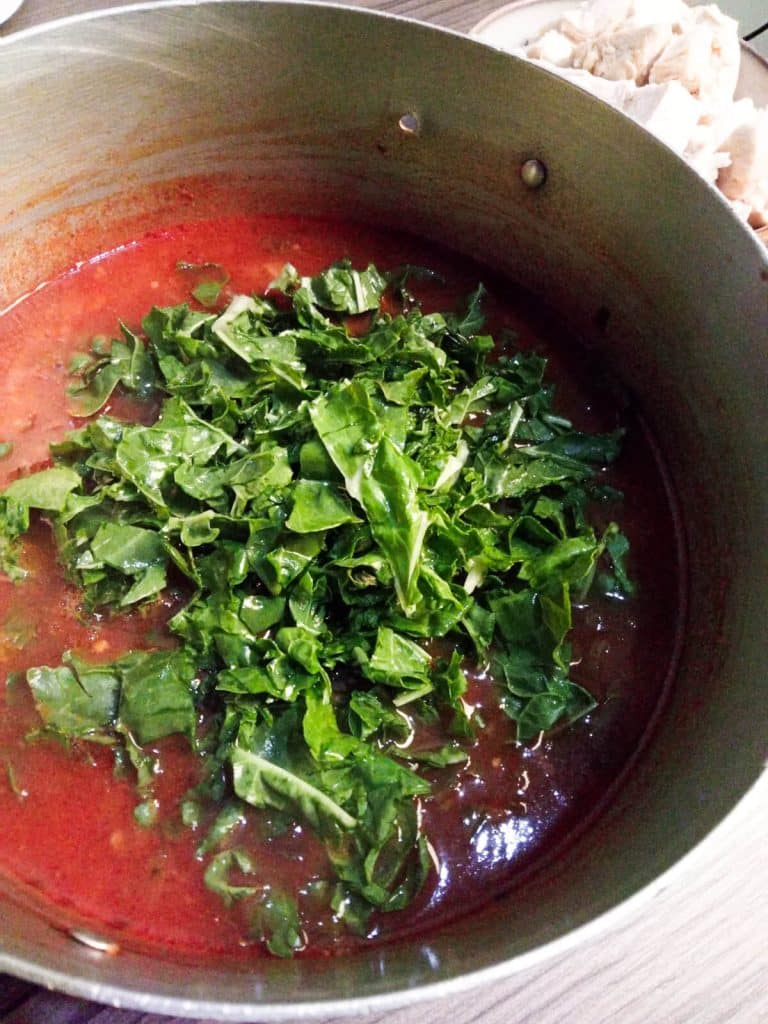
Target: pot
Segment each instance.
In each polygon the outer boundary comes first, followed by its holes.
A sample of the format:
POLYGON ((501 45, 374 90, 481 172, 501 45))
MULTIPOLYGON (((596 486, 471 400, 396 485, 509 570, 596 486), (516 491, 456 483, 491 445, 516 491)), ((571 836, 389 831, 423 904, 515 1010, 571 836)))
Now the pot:
POLYGON ((89 999, 183 1016, 271 1020, 376 1010, 489 981, 564 947, 638 897, 657 891, 670 870, 715 828, 727 828, 727 815, 764 774, 767 729, 763 677, 766 662, 768 439, 765 426, 768 259, 758 240, 738 222, 720 196, 642 129, 554 76, 460 36, 396 18, 342 8, 275 2, 157 3, 54 24, 0 41, 0 308, 105 243, 146 226, 238 209, 342 215, 409 230, 477 257, 547 300, 614 366, 643 409, 661 443, 684 516, 689 576, 687 622, 676 681, 652 739, 607 810, 568 852, 543 868, 537 884, 428 936, 334 961, 259 961, 251 973, 210 964, 176 965, 128 951, 110 956, 73 939, 5 891, 0 896, 0 970, 89 999), (545 166, 546 180, 520 172, 531 158, 545 166))

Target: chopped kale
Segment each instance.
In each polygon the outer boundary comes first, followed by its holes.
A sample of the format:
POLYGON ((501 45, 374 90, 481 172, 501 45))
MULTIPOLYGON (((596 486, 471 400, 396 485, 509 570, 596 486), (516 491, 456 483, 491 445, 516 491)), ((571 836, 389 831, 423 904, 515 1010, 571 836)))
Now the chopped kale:
MULTIPOLYGON (((209 888, 247 909, 253 936, 279 956, 304 947, 299 903, 260 882, 255 855, 238 844, 247 813, 308 825, 323 842, 335 874, 326 894, 338 920, 363 933, 372 912, 400 910, 415 897, 432 867, 417 803, 431 792, 430 773, 462 764, 482 722, 464 702, 466 666, 490 664, 500 705, 515 723, 519 743, 581 717, 595 705, 591 695, 569 678, 571 602, 597 584, 615 597, 631 594, 626 539, 614 523, 598 534, 588 522, 588 505, 600 492, 599 471, 619 454, 620 433, 587 437, 555 412, 544 360, 530 351, 492 358, 493 339, 483 333, 482 286, 459 313, 423 313, 404 284, 428 273, 417 268, 388 275, 342 262, 311 278, 287 266, 264 297, 236 295, 223 311, 197 311, 186 305, 150 310, 138 335, 123 327, 116 341, 97 340, 74 364, 73 408, 86 422, 52 449, 53 466, 13 482, 0 497, 0 555, 7 574, 20 577, 16 543, 36 509, 51 523, 64 571, 82 589, 86 610, 115 613, 156 601, 174 579, 188 597, 169 625, 179 644, 172 650, 134 651, 107 665, 90 665, 69 652, 58 667, 30 667, 27 677, 44 729, 72 740, 112 744, 121 763, 134 766, 140 798, 136 821, 150 827, 155 820, 153 743, 171 734, 186 735, 204 763, 203 781, 183 800, 179 813, 187 827, 205 830, 198 847, 209 888), (100 412, 115 389, 163 401, 151 425, 122 422, 100 412), (405 744, 421 715, 441 719, 446 736, 430 750, 405 744), (346 318, 369 318, 362 335, 346 318)), ((195 267, 199 304, 215 306, 227 276, 216 264, 195 267)))

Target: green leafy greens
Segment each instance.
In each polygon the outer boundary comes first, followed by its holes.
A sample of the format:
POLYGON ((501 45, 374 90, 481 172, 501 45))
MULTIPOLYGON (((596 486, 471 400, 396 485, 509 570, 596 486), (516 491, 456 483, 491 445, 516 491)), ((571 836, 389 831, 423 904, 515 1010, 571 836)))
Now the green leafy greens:
POLYGON ((364 933, 371 912, 405 907, 424 884, 432 862, 417 808, 430 792, 429 772, 465 762, 479 724, 466 702, 465 665, 491 666, 501 703, 523 742, 588 713, 594 699, 569 678, 572 597, 587 593, 597 573, 614 594, 631 590, 624 562, 628 543, 614 523, 598 536, 586 518, 598 471, 618 455, 619 435, 584 436, 554 412, 543 359, 529 351, 488 359, 494 343, 483 331, 480 287, 461 313, 424 314, 404 287, 418 272, 357 271, 344 261, 311 278, 287 266, 266 297, 237 295, 223 311, 213 311, 224 274, 196 296, 204 308, 152 308, 138 336, 126 328, 111 344, 100 339, 74 365, 73 409, 89 420, 52 448, 53 466, 13 482, 0 498, 0 553, 6 573, 21 576, 15 544, 37 509, 51 522, 64 570, 81 589, 87 611, 118 611, 156 600, 173 581, 185 581, 189 598, 169 623, 177 648, 131 652, 108 665, 91 665, 69 652, 60 666, 31 668, 26 675, 45 730, 69 738, 110 744, 136 772, 141 798, 136 820, 153 824, 153 756, 144 747, 173 733, 186 735, 205 761, 204 780, 182 801, 181 820, 196 828, 213 802, 220 809, 199 849, 207 884, 227 903, 249 905, 253 935, 279 956, 303 947, 300 917, 294 898, 260 883, 258 858, 237 844, 247 807, 310 827, 323 842, 335 875, 327 896, 339 920, 364 933), (103 411, 115 389, 163 399, 153 424, 121 422, 103 411), (442 743, 405 749, 421 718, 445 723, 442 743), (387 288, 403 299, 402 312, 387 312, 382 300, 387 288), (428 638, 444 639, 436 656, 423 644, 428 638), (369 317, 362 335, 346 318, 369 317))

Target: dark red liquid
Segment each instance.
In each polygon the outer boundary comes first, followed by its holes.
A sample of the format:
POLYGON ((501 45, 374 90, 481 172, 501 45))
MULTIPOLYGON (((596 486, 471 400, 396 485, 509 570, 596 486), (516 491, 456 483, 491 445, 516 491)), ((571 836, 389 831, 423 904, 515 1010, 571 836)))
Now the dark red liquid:
MULTIPOLYGON (((406 262, 433 267, 444 274, 446 283, 421 292, 425 308, 451 308, 482 279, 490 288, 488 329, 514 328, 520 348, 534 346, 551 358, 551 376, 558 382, 559 408, 582 429, 607 431, 621 422, 628 430, 625 450, 608 480, 627 497, 622 505, 598 511, 597 516, 618 519, 631 541, 630 569, 639 591, 631 601, 596 599, 576 612, 573 677, 600 700, 591 716, 533 746, 517 746, 512 723, 498 710, 492 680, 473 675, 467 699, 480 707, 487 725, 464 767, 433 771, 434 795, 422 803, 423 820, 437 864, 417 902, 405 911, 376 919, 373 937, 361 941, 342 931, 305 884, 328 873, 323 850, 306 828, 272 836, 255 820, 244 825, 241 840, 260 836, 259 869, 263 881, 302 889, 310 948, 323 953, 423 929, 468 911, 506 889, 583 825, 631 761, 662 698, 675 649, 680 593, 679 540, 662 471, 640 423, 618 404, 556 321, 491 273, 413 239, 341 223, 292 218, 231 218, 183 225, 138 239, 53 281, 0 317, 0 399, 3 411, 2 441, 13 441, 13 452, 0 463, 0 486, 47 461, 49 444, 77 425, 67 412, 67 363, 96 334, 115 335, 119 318, 136 330, 148 307, 186 301, 194 281, 175 264, 217 262, 229 272, 228 293, 262 291, 288 261, 310 274, 342 256, 387 268, 406 262)), ((77 593, 63 581, 46 526, 39 523, 24 542, 30 579, 19 585, 0 579, 0 872, 71 918, 130 943, 187 954, 260 953, 248 940, 237 910, 230 911, 203 886, 203 864, 194 854, 201 835, 181 826, 177 803, 201 767, 183 740, 174 738, 159 745, 159 824, 142 828, 132 816, 137 799, 131 777, 114 775, 111 750, 84 743, 67 747, 50 739, 30 743, 25 737, 40 725, 25 683, 7 684, 8 674, 38 664, 58 664, 62 651, 72 647, 89 658, 108 660, 133 647, 161 642, 169 606, 102 621, 81 618, 77 593)))

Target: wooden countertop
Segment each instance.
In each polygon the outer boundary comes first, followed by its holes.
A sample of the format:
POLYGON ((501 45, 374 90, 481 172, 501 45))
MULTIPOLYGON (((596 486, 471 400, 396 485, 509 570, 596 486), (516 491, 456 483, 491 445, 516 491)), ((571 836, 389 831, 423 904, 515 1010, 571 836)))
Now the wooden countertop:
MULTIPOLYGON (((600 1024, 619 1021, 623 1024, 758 1024, 768 1019, 768 786, 753 790, 732 815, 729 828, 705 841, 662 892, 641 908, 635 908, 620 925, 595 936, 571 951, 486 988, 441 1001, 358 1019, 373 1024, 468 1024, 479 1020, 486 1024, 600 1024)), ((181 1019, 114 1009, 43 990, 33 985, 0 974, 0 1021, 4 1024, 163 1024, 181 1019)), ((495 0, 357 0, 359 4, 465 31, 500 4, 495 0)), ((44 20, 109 6, 107 0, 31 0, 0 30, 0 34, 34 25, 44 20)))

